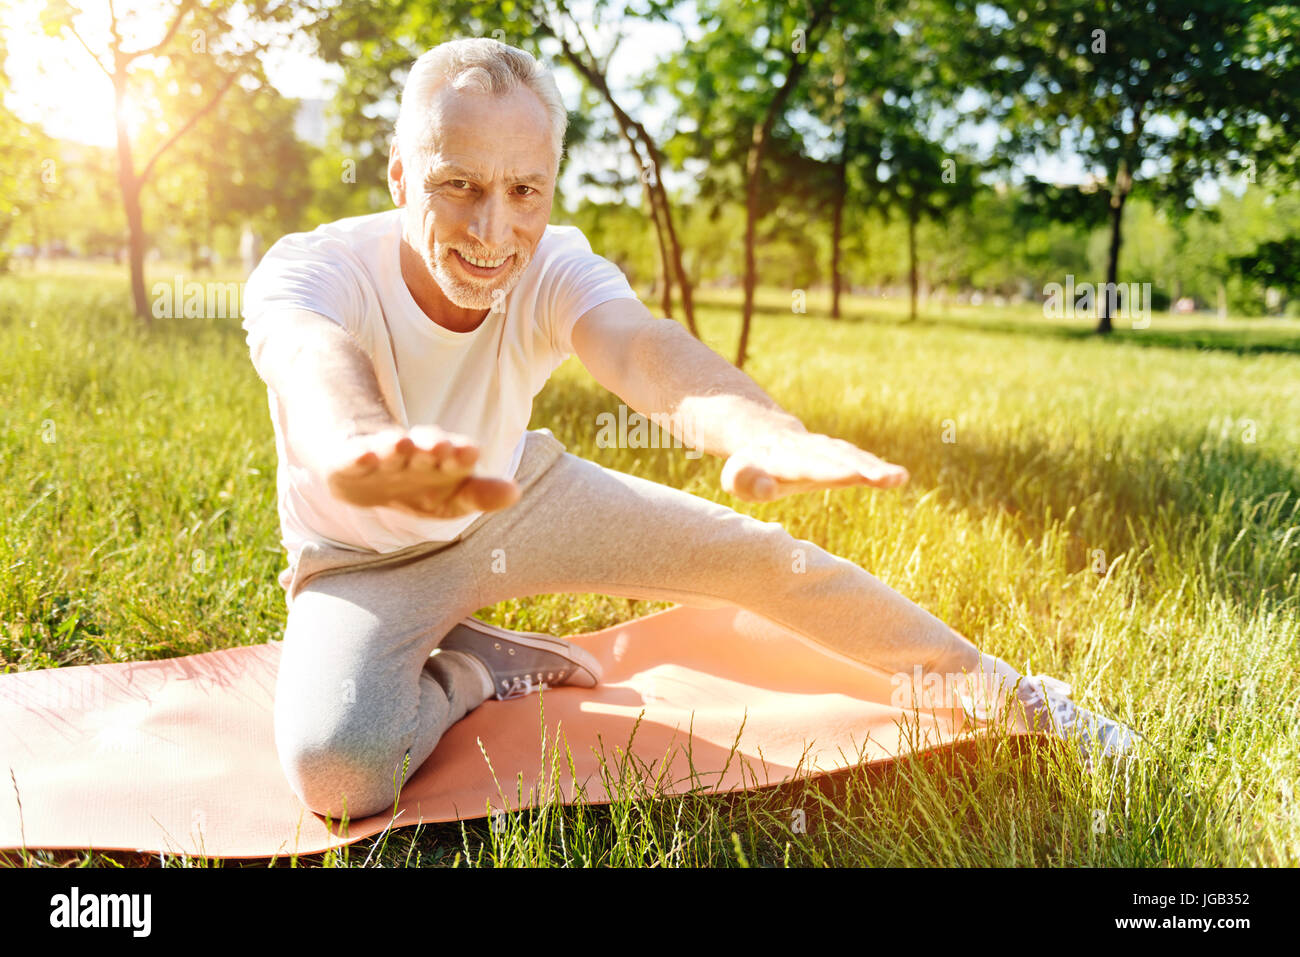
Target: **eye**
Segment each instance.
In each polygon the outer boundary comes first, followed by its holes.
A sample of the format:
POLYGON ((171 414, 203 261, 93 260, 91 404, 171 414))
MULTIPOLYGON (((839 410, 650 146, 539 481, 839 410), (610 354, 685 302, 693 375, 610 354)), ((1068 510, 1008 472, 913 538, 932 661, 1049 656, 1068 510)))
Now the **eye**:
POLYGON ((454 179, 447 182, 454 188, 459 189, 462 187, 468 188, 469 186, 468 182, 460 179, 454 179))
POLYGON ((521 185, 515 188, 522 190, 527 190, 530 192, 519 194, 526 196, 531 195, 537 192, 535 188, 525 185, 521 185))

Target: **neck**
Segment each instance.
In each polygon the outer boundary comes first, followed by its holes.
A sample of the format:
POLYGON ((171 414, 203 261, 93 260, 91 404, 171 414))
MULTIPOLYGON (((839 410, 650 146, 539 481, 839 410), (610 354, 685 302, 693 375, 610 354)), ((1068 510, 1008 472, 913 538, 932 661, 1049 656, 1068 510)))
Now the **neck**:
POLYGON ((448 299, 427 268, 420 256, 403 235, 401 240, 400 261, 402 277, 414 301, 431 321, 451 331, 468 332, 477 328, 489 314, 489 309, 476 310, 459 307, 448 299))

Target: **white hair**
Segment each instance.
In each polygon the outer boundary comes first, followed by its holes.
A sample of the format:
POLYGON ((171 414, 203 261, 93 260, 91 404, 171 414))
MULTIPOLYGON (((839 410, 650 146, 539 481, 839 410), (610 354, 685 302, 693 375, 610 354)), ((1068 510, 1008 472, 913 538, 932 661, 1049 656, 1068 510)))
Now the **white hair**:
POLYGON ((508 95, 522 84, 537 94, 549 114, 556 170, 562 157, 568 116, 551 70, 527 52, 490 38, 463 38, 444 42, 421 55, 414 63, 404 85, 395 130, 399 151, 407 163, 414 162, 429 145, 428 104, 433 93, 446 81, 455 89, 487 93, 497 96, 508 95))

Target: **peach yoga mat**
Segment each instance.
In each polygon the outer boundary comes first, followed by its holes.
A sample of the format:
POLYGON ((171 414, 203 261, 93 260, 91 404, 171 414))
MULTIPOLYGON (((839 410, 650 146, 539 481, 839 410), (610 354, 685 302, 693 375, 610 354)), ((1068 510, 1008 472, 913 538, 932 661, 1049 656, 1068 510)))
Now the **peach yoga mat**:
POLYGON ((583 787, 589 803, 608 803, 600 759, 635 790, 637 776, 664 794, 762 787, 948 746, 981 730, 961 727, 960 711, 904 712, 890 705, 891 683, 848 660, 833 657, 763 617, 735 608, 676 608, 572 639, 594 653, 604 665, 604 681, 594 689, 560 687, 510 701, 489 700, 451 728, 402 790, 397 810, 348 822, 346 830, 307 809, 291 791, 279 767, 273 739, 273 698, 281 645, 274 642, 170 659, 0 674, 0 791, 0 848, 127 850, 226 858, 263 858, 320 852, 377 834, 387 827, 473 818, 542 802, 555 779, 565 804, 583 787))

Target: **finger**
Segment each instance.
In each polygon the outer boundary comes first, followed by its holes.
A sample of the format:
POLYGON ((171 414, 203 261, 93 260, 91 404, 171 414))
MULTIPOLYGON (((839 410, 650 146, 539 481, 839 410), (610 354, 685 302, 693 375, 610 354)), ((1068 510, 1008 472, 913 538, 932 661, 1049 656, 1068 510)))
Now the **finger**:
POLYGON ((440 469, 447 476, 464 476, 472 473, 474 465, 478 458, 479 452, 478 448, 471 444, 459 443, 449 440, 441 452, 440 469))
POLYGON ((470 472, 481 452, 473 439, 463 434, 451 432, 444 432, 441 438, 448 444, 442 453, 441 468, 449 472, 470 472))
POLYGON ((467 471, 473 468, 480 455, 480 449, 472 441, 466 440, 455 447, 455 462, 462 469, 467 471))
POLYGON ((822 437, 811 437, 800 440, 787 439, 762 449, 760 455, 746 455, 748 459, 758 464, 780 483, 818 483, 828 485, 851 484, 859 474, 862 452, 848 444, 826 440, 822 437))
POLYGON ((906 469, 900 466, 889 463, 882 462, 878 465, 861 469, 862 476, 867 479, 868 483, 877 487, 888 488, 896 487, 905 483, 910 479, 910 475, 906 469))
POLYGON ((349 464, 337 470, 334 474, 341 478, 355 478, 370 474, 377 468, 380 460, 378 455, 372 450, 368 450, 358 456, 349 464))
POLYGON ((871 453, 859 448, 844 440, 834 440, 828 450, 829 457, 846 465, 852 475, 860 477, 851 484, 862 484, 861 479, 865 479, 867 484, 883 487, 892 487, 907 481, 909 477, 907 470, 900 466, 886 461, 871 453))
POLYGON ((404 470, 408 466, 410 459, 416 448, 415 443, 409 435, 403 434, 390 444, 386 454, 381 457, 379 469, 384 472, 398 472, 404 470))
POLYGON ((774 477, 756 465, 729 461, 724 468, 723 483, 724 490, 744 500, 758 502, 767 501, 777 496, 778 486, 774 477))
POLYGON ((467 480, 456 497, 458 502, 467 506, 470 511, 497 511, 508 507, 518 501, 521 493, 516 483, 507 479, 474 477, 467 480))
POLYGON ((435 443, 431 450, 431 460, 433 464, 433 469, 439 473, 446 474, 455 471, 454 464, 454 455, 455 449, 451 441, 444 437, 435 443))
POLYGON ((425 425, 419 425, 411 428, 408 433, 415 446, 407 466, 412 472, 431 473, 438 471, 440 463, 437 445, 445 439, 441 430, 425 425))
POLYGON ((440 470, 440 464, 437 452, 436 445, 430 448, 421 447, 418 443, 411 456, 407 466, 409 471, 423 475, 436 475, 440 470))
POLYGON ((822 478, 834 479, 849 478, 851 484, 860 484, 861 477, 871 480, 883 477, 895 467, 883 461, 876 456, 842 440, 836 440, 827 447, 824 461, 832 475, 818 475, 822 478))
POLYGON ((460 460, 459 452, 462 442, 451 435, 429 427, 416 427, 411 430, 411 434, 417 445, 408 466, 412 471, 440 475, 440 482, 470 474, 472 462, 464 463, 460 460))

